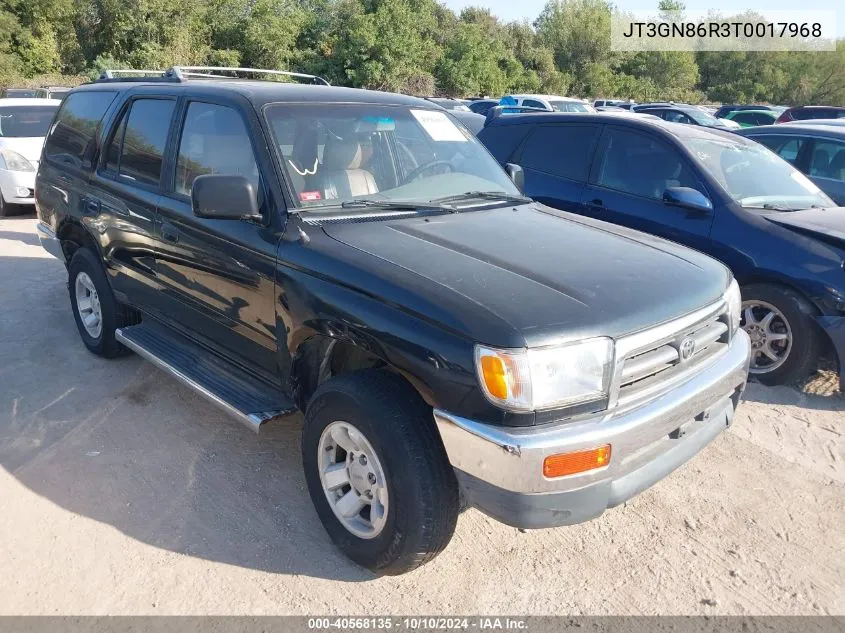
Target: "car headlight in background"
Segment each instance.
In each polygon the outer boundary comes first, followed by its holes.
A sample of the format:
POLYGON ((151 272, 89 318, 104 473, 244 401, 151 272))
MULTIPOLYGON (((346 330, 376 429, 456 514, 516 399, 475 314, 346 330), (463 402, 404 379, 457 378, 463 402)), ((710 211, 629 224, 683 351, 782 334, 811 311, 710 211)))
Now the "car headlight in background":
POLYGON ((35 168, 29 160, 19 153, 9 149, 0 149, 0 166, 1 168, 13 171, 30 172, 35 171, 35 168))
POLYGON ((725 294, 725 300, 727 304, 730 330, 732 336, 736 332, 739 327, 741 319, 742 302, 740 289, 736 280, 733 278, 725 294))
POLYGON ((476 345, 476 367, 480 382, 486 395, 493 403, 508 409, 520 411, 530 411, 577 404, 606 398, 608 394, 614 350, 612 339, 607 338, 596 338, 559 346, 517 350, 504 350, 476 345))

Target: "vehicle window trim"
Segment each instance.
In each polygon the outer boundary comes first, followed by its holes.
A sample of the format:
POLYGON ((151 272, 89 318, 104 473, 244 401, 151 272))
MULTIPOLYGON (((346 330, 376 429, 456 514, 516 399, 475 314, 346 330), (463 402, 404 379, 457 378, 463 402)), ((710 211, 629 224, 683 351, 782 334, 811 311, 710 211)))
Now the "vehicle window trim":
POLYGON ((605 146, 612 131, 625 131, 654 141, 661 145, 670 149, 676 153, 684 165, 696 179, 700 188, 700 192, 715 204, 715 198, 709 190, 707 183, 702 177, 701 169, 689 159, 685 152, 664 139, 650 132, 619 125, 605 125, 596 144, 593 163, 591 165, 587 185, 600 189, 610 191, 644 200, 655 201, 663 203, 663 199, 644 196, 632 192, 616 189, 597 182, 598 171, 600 167, 601 161, 595 159, 600 155, 606 155, 605 146))
POLYGON ((171 129, 172 141, 171 155, 168 167, 167 188, 161 191, 162 196, 188 204, 192 208, 191 196, 175 191, 176 173, 178 166, 178 157, 186 118, 191 103, 204 103, 210 105, 229 108, 235 111, 241 119, 247 134, 259 174, 259 184, 262 201, 259 211, 263 219, 259 222, 252 220, 240 220, 252 224, 269 225, 271 220, 270 201, 274 198, 270 190, 266 172, 259 157, 260 155, 256 148, 254 128, 240 106, 232 101, 199 95, 189 95, 181 97, 174 124, 171 129))

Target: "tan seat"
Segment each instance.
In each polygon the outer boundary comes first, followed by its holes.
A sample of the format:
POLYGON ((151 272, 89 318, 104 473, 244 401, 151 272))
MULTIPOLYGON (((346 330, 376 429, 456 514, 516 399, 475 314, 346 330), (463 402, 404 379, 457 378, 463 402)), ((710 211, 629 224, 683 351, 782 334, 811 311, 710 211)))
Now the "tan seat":
POLYGON ((378 187, 372 173, 361 168, 363 157, 363 150, 356 138, 342 139, 331 135, 324 149, 322 172, 322 185, 326 199, 341 199, 377 193, 378 187))

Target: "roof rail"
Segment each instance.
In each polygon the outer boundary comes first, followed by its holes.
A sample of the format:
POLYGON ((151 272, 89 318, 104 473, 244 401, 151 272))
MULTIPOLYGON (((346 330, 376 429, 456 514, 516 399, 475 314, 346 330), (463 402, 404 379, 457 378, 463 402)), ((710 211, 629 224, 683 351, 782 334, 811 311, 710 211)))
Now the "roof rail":
POLYGON ((192 78, 215 78, 224 79, 238 78, 231 76, 237 73, 241 73, 257 75, 274 75, 290 77, 298 79, 306 79, 315 84, 329 86, 329 82, 319 76, 303 73, 270 69, 208 66, 173 66, 164 73, 164 77, 173 78, 180 81, 192 78))
POLYGON ((165 77, 165 71, 161 70, 137 69, 104 69, 100 75, 99 80, 104 80, 123 79, 141 77, 148 75, 152 75, 158 77, 165 77))
POLYGON ((494 120, 500 117, 504 114, 528 112, 526 113, 549 113, 554 111, 550 108, 539 108, 504 104, 492 107, 487 112, 484 125, 487 126, 494 120))

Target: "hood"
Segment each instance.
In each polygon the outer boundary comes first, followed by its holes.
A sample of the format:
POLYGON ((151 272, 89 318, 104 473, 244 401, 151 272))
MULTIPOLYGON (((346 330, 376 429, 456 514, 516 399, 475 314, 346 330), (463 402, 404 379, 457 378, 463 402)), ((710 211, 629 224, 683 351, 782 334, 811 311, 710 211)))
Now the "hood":
POLYGON ((532 204, 484 211, 474 211, 423 218, 322 224, 326 233, 339 242, 366 253, 381 262, 403 268, 407 281, 406 287, 427 295, 424 299, 464 321, 463 330, 471 336, 485 332, 478 342, 507 347, 536 346, 593 336, 622 336, 683 315, 716 301, 726 289, 730 273, 719 262, 690 249, 628 229, 532 204), (484 327, 474 327, 470 320, 484 320, 484 327))
POLYGON ((795 211, 770 213, 763 216, 769 221, 839 247, 845 247, 845 208, 838 207, 820 209, 816 208, 795 211))
POLYGON ((29 161, 34 163, 39 161, 44 141, 44 137, 0 137, 0 148, 8 148, 24 156, 29 161))

